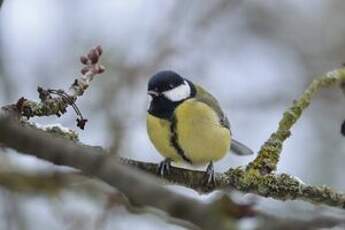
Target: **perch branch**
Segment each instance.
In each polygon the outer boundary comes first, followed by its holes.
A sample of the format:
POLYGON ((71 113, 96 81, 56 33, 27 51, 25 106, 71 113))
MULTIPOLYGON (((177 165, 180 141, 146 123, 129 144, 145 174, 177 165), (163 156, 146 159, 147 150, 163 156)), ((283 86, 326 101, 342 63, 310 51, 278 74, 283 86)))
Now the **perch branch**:
MULTIPOLYGON (((307 185, 297 178, 286 174, 268 174, 264 175, 253 173, 242 168, 230 169, 224 173, 216 173, 215 177, 216 187, 203 184, 204 172, 200 171, 171 167, 170 173, 163 178, 170 183, 182 185, 203 193, 207 193, 218 189, 235 188, 240 191, 247 193, 254 193, 265 197, 269 197, 280 200, 293 200, 297 199, 318 204, 324 204, 345 209, 345 194, 334 190, 325 186, 317 186, 307 185)), ((60 150, 50 146, 50 141, 45 144, 40 143, 41 146, 36 145, 29 148, 25 146, 16 146, 16 141, 27 143, 27 141, 23 135, 22 140, 17 138, 21 135, 16 133, 16 139, 2 140, 7 135, 6 130, 12 130, 12 126, 7 124, 4 119, 0 123, 1 134, 0 132, 0 141, 6 145, 22 152, 30 154, 59 165, 65 165, 77 168, 91 175, 95 175, 92 173, 88 173, 92 167, 97 168, 101 167, 106 163, 108 170, 118 167, 119 163, 123 166, 129 166, 133 168, 142 170, 153 175, 157 175, 159 164, 131 160, 129 159, 119 159, 111 157, 103 150, 89 146, 83 146, 67 142, 71 148, 68 152, 78 151, 85 152, 81 155, 63 155, 68 150, 60 150), (29 151, 31 149, 49 149, 48 153, 42 156, 33 150, 29 151), (105 158, 108 162, 102 162, 105 158), (77 146, 81 147, 80 151, 77 146)), ((106 175, 101 174, 100 178, 116 187, 113 183, 109 183, 109 178, 105 178, 106 175)), ((29 129, 36 135, 38 134, 43 135, 43 133, 29 129)), ((19 129, 15 132, 20 132, 19 126, 15 128, 19 129)), ((60 145, 66 147, 66 142, 60 145)), ((34 139, 37 137, 29 137, 34 139)), ((60 142, 64 142, 61 138, 60 142)))
MULTIPOLYGON (((254 193, 261 196, 273 198, 279 200, 302 200, 316 204, 323 204, 344 209, 345 209, 345 194, 325 186, 314 186, 306 184, 296 177, 291 176, 287 174, 274 174, 260 175, 253 173, 251 173, 242 168, 230 169, 224 173, 216 173, 215 178, 216 186, 213 187, 206 185, 202 182, 205 175, 202 171, 191 170, 174 167, 171 167, 171 173, 164 175, 164 178, 171 183, 185 186, 201 193, 208 193, 218 189, 235 188, 240 191, 246 193, 254 193)), ((136 168, 138 168, 154 175, 157 175, 159 164, 131 160, 127 159, 121 159, 121 163, 136 168)))
POLYGON ((233 224, 233 217, 237 217, 250 216, 254 214, 251 208, 235 204, 231 200, 224 197, 207 204, 201 203, 196 200, 182 196, 167 189, 161 186, 158 179, 147 174, 120 164, 118 160, 105 152, 95 148, 84 146, 59 138, 54 138, 50 135, 35 129, 21 126, 10 120, 5 118, 0 118, 0 142, 20 152, 37 157, 55 164, 69 166, 80 170, 90 176, 96 177, 106 182, 125 194, 135 204, 141 206, 151 206, 167 212, 172 217, 189 221, 205 229, 209 229, 212 227, 218 229, 229 229, 233 224))

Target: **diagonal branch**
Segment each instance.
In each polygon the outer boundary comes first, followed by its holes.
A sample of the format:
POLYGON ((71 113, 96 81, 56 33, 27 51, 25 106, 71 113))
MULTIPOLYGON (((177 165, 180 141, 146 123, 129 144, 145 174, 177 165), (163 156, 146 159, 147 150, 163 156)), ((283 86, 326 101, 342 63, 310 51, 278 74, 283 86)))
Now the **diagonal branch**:
POLYGON ((336 70, 329 72, 322 76, 314 80, 299 98, 295 101, 294 101, 292 106, 284 113, 282 118, 279 123, 278 128, 269 138, 264 144, 261 148, 255 160, 248 164, 247 170, 256 170, 264 175, 276 170, 279 161, 280 155, 282 151, 283 143, 290 135, 292 126, 296 123, 299 118, 304 110, 308 107, 311 102, 312 97, 322 88, 330 87, 345 81, 345 68, 341 68, 336 70))

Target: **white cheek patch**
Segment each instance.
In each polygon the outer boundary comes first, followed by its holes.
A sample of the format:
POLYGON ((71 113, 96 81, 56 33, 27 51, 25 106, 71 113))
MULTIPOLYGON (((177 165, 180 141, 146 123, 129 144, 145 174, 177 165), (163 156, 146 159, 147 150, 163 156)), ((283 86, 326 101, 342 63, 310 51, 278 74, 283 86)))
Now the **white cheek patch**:
POLYGON ((190 97, 191 93, 191 89, 188 83, 189 82, 184 81, 184 84, 181 85, 177 87, 167 91, 163 92, 163 95, 170 100, 175 102, 183 100, 189 97, 190 97))

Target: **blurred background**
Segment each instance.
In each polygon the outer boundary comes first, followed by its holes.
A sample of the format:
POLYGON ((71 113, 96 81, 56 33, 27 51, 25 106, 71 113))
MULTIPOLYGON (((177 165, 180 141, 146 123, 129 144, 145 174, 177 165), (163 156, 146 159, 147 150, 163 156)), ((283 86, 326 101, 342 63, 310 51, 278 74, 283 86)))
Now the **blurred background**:
MULTIPOLYGON (((341 66, 345 61, 345 4, 344 0, 314 1, 305 2, 296 0, 223 0, 205 1, 101 0, 97 1, 85 0, 70 1, 66 0, 5 0, 0 11, 0 105, 14 103, 20 96, 37 100, 36 86, 67 89, 80 72, 79 56, 99 44, 104 50, 102 61, 107 71, 94 81, 84 96, 76 102, 89 122, 84 131, 77 130, 83 143, 105 147, 122 156, 139 160, 158 162, 163 160, 149 141, 146 133, 145 118, 147 105, 146 90, 148 79, 159 70, 170 69, 205 87, 218 99, 230 119, 233 135, 256 151, 276 128, 284 110, 301 94, 314 77, 341 66)), ((84 183, 73 184, 56 195, 12 192, 0 187, 0 229, 45 229, 48 224, 50 229, 128 229, 140 225, 140 229, 184 229, 153 214, 130 213, 122 206, 109 207, 107 193, 112 189, 103 184, 97 190, 93 181, 92 188, 84 183)), ((345 190, 344 170, 345 154, 345 142, 340 133, 340 126, 345 117, 345 98, 339 89, 321 91, 294 128, 292 135, 285 144, 278 170, 298 177, 307 183, 333 186, 339 190, 345 190)), ((255 199, 257 208, 276 215, 307 218, 310 213, 328 212, 345 215, 337 210, 312 205, 296 201, 281 202, 249 195, 236 194, 239 200, 255 199)), ((0 168, 35 173, 59 170, 51 164, 7 151, 0 155, 0 168)), ((239 157, 230 154, 214 166, 220 173, 228 168, 244 165, 255 157, 239 157)), ((71 110, 60 118, 53 117, 32 120, 42 124, 60 123, 64 126, 76 129, 75 124, 76 117, 71 110)), ((172 187, 173 189, 198 199, 207 200, 211 195, 199 195, 188 189, 172 187)), ((242 229, 251 229, 256 225, 251 220, 241 223, 242 229)))

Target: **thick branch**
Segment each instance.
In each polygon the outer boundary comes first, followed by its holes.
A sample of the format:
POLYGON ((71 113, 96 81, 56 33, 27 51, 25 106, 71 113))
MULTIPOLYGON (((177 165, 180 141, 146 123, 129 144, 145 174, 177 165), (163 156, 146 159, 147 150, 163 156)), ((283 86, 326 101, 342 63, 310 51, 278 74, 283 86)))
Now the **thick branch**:
POLYGON ((265 230, 288 229, 300 229, 307 230, 324 229, 343 228, 345 225, 345 219, 341 217, 334 217, 330 216, 316 215, 311 219, 308 218, 307 220, 299 218, 287 218, 289 217, 278 218, 274 216, 262 214, 263 219, 256 228, 256 230, 265 230))
MULTIPOLYGON (((0 118, 0 142, 20 152, 35 156, 41 159, 49 161, 55 164, 69 166, 81 170, 88 175, 97 177, 115 187, 126 195, 133 203, 143 206, 151 206, 167 212, 173 217, 187 220, 205 229, 215 228, 218 229, 229 229, 233 223, 230 217, 234 215, 231 207, 235 205, 229 201, 224 201, 224 199, 207 204, 200 203, 197 201, 175 193, 159 185, 159 180, 147 174, 125 166, 120 164, 118 160, 102 151, 89 147, 79 145, 59 138, 55 138, 41 131, 36 130, 18 125, 8 119, 0 118)), ((244 208, 245 215, 252 215, 253 213, 244 208)))
MULTIPOLYGON (((121 174, 133 172, 123 165, 142 170, 153 175, 157 175, 159 165, 157 164, 124 159, 120 160, 121 165, 119 165, 119 161, 98 148, 76 145, 59 139, 53 141, 42 133, 35 130, 27 129, 21 130, 20 127, 7 124, 4 119, 0 123, 0 141, 10 147, 22 152, 30 154, 59 165, 65 165, 77 168, 90 175, 96 176, 114 186, 118 188, 118 182, 122 186, 126 186, 119 181, 113 182, 114 178, 126 178, 121 174), (12 138, 14 134, 17 138, 12 138)), ((345 194, 324 186, 313 186, 304 184, 301 180, 286 174, 269 174, 263 175, 259 174, 254 171, 247 171, 241 168, 231 169, 224 173, 217 173, 215 177, 216 186, 212 187, 203 183, 205 174, 201 171, 190 170, 172 167, 170 173, 164 176, 167 181, 191 188, 202 193, 207 193, 218 189, 233 188, 246 193, 254 193, 265 197, 269 197, 280 200, 291 200, 298 199, 313 203, 322 204, 341 208, 345 209, 345 194)), ((143 185, 146 188, 139 188, 137 184, 130 195, 138 191, 148 191, 150 189, 143 185)), ((157 188, 156 181, 149 178, 148 186, 150 187, 152 182, 157 188)), ((132 179, 134 184, 138 181, 135 171, 132 179)))
POLYGON ((36 193, 53 194, 57 193, 66 187, 72 179, 76 180, 82 178, 76 174, 66 173, 61 173, 29 174, 26 172, 0 171, 0 186, 12 191, 19 192, 24 192, 38 194, 36 193))

